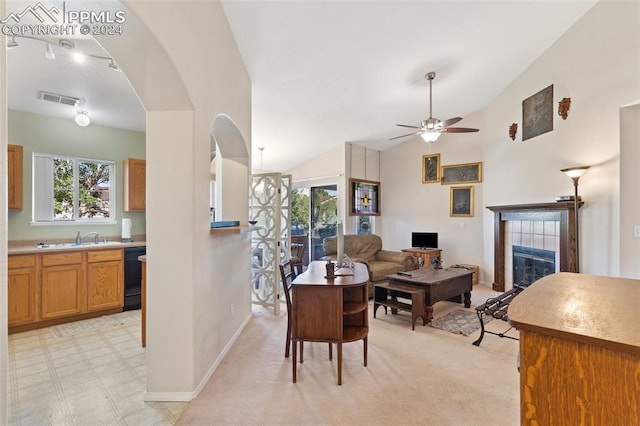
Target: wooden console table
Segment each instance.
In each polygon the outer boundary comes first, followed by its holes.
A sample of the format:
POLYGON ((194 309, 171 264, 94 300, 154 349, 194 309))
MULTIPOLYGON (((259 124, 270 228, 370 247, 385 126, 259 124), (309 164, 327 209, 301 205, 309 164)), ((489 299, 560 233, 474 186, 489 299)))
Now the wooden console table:
POLYGON ((408 248, 400 250, 411 254, 414 258, 416 265, 420 265, 420 258, 423 262, 423 266, 429 268, 431 265, 431 259, 436 258, 438 259, 438 267, 441 267, 441 249, 433 248, 408 248))
POLYGON ((543 277, 520 293, 510 304, 508 312, 509 322, 520 332, 520 409, 522 425, 637 425, 640 421, 640 393, 638 389, 640 366, 640 333, 638 329, 638 302, 640 298, 640 280, 605 277, 564 272, 543 277))
POLYGON ((310 263, 308 269, 294 280, 292 284, 292 352, 293 382, 296 383, 297 363, 297 343, 305 341, 337 343, 338 373, 338 385, 342 385, 342 344, 363 339, 364 344, 364 366, 367 365, 368 307, 368 289, 367 285, 369 277, 366 265, 356 262, 351 276, 338 276, 333 279, 325 279, 326 270, 325 266, 326 262, 316 261, 310 263))

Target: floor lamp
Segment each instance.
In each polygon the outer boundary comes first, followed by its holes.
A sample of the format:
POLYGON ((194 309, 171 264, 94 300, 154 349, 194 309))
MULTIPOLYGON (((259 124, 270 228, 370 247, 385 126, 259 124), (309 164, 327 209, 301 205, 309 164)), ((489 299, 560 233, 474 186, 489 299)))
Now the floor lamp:
POLYGON ((579 207, 578 190, 578 182, 581 176, 583 176, 587 170, 591 166, 577 166, 579 167, 574 167, 562 169, 560 170, 572 179, 574 186, 574 201, 575 243, 575 264, 576 270, 574 271, 578 274, 580 270, 579 265, 579 228, 578 224, 579 218, 578 211, 579 207))

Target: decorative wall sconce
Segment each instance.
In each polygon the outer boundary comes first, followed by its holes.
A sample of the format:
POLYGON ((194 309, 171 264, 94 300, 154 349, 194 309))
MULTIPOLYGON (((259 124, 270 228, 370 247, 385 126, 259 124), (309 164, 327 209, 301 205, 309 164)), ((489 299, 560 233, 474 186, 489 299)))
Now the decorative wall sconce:
POLYGON ((558 103, 558 114, 565 120, 567 119, 570 106, 571 102, 571 98, 565 97, 558 103))
POLYGON ((515 139, 517 132, 518 127, 517 123, 512 123, 509 127, 509 135, 512 140, 516 140, 515 139))

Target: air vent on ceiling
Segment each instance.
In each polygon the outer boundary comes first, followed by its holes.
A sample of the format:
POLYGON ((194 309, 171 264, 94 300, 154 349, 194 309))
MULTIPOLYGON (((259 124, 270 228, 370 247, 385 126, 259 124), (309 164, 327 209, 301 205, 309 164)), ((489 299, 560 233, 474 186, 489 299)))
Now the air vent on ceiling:
POLYGON ((53 93, 50 92, 40 91, 40 99, 43 100, 57 103, 74 107, 78 105, 79 101, 79 98, 72 97, 53 93))

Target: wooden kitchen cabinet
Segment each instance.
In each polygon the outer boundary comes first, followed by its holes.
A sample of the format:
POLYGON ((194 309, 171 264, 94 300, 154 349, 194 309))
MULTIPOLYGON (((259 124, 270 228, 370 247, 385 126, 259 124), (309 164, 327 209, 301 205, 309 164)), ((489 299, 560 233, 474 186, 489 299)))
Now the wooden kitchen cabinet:
POLYGON ((7 145, 8 153, 8 165, 7 169, 8 177, 8 210, 23 210, 23 147, 19 145, 7 145))
POLYGON ((124 304, 124 259, 123 248, 94 250, 90 249, 55 251, 42 254, 17 254, 8 256, 8 317, 9 333, 20 332, 68 322, 121 312, 124 304))
POLYGON ((637 425, 640 418, 640 394, 638 390, 640 366, 640 338, 638 332, 638 310, 639 280, 563 272, 543 277, 520 293, 508 306, 509 323, 519 330, 520 378, 520 403, 521 425, 544 425, 553 426, 576 425, 637 425))
POLYGON ((41 313, 42 320, 78 314, 86 310, 86 305, 82 258, 82 251, 42 255, 42 290, 41 313))
POLYGON ((111 250, 91 251, 87 253, 87 311, 93 311, 122 307, 124 304, 123 250, 122 249, 111 250))
POLYGON ((35 255, 22 255, 18 256, 11 256, 8 260, 8 325, 13 326, 32 322, 36 320, 38 316, 37 311, 36 291, 37 285, 36 263, 37 259, 35 255))
POLYGON ((124 178, 123 207, 124 211, 145 211, 146 207, 146 160, 142 159, 129 158, 124 161, 124 178))

